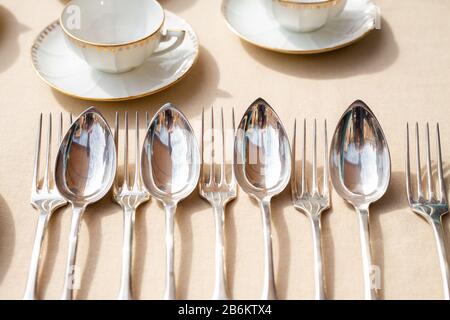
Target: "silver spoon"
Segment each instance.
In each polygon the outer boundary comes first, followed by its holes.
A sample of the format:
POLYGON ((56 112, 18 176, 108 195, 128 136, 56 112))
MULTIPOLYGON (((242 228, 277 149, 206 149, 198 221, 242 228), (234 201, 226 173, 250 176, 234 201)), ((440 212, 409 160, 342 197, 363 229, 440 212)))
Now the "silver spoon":
POLYGON ((161 108, 152 119, 145 138, 141 157, 143 182, 150 194, 164 205, 166 217, 166 283, 164 299, 171 300, 176 299, 175 288, 174 265, 174 245, 173 241, 174 231, 174 216, 178 202, 185 198, 197 187, 200 171, 200 156, 198 143, 193 130, 186 117, 174 106, 168 103, 161 108))
POLYGON ((62 141, 57 155, 55 167, 55 185, 63 197, 72 204, 73 211, 70 232, 68 255, 62 300, 73 300, 74 284, 76 280, 75 268, 78 234, 83 213, 88 205, 101 199, 111 188, 116 173, 116 151, 112 132, 105 119, 95 108, 91 107, 80 115, 72 125, 62 141))
POLYGON ((330 174, 333 185, 337 193, 344 199, 354 206, 359 216, 360 237, 363 263, 365 294, 365 299, 377 299, 377 289, 372 284, 371 276, 373 272, 371 256, 369 230, 369 208, 370 204, 380 199, 386 191, 389 184, 391 171, 390 156, 386 139, 379 123, 370 109, 364 102, 358 100, 353 103, 342 116, 335 131, 331 145, 330 156, 330 174))
POLYGON ((270 202, 272 197, 280 193, 288 184, 291 171, 291 154, 289 141, 285 130, 278 116, 268 103, 259 97, 246 111, 238 127, 235 138, 234 151, 234 168, 237 182, 243 190, 258 201, 262 215, 264 242, 264 278, 262 300, 277 299, 274 279, 272 248, 272 240, 270 224, 270 202))

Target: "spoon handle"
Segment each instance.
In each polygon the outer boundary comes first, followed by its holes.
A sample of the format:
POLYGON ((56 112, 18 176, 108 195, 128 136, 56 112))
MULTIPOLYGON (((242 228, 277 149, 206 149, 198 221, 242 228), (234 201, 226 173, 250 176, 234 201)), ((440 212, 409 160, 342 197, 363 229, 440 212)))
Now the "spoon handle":
POLYGON ((176 204, 165 205, 165 209, 166 239, 166 282, 165 287, 164 300, 176 300, 175 287, 174 262, 174 219, 176 208, 176 204))
POLYGON ((65 274, 65 278, 62 297, 61 296, 61 300, 73 300, 73 292, 79 285, 79 281, 77 272, 76 267, 76 256, 78 239, 78 235, 80 226, 81 219, 86 207, 79 207, 73 206, 72 218, 70 231, 69 242, 68 255, 65 274))
POLYGON ((131 275, 132 253, 133 230, 135 217, 135 209, 125 209, 124 212, 124 223, 122 255, 121 283, 118 298, 118 300, 132 300, 131 275))
POLYGON ((37 277, 39 266, 40 255, 43 241, 45 233, 50 216, 50 212, 41 211, 39 214, 39 218, 37 227, 35 237, 29 271, 27 281, 25 292, 23 299, 26 300, 36 300, 36 289, 37 277))
POLYGON ((323 270, 322 256, 321 235, 321 227, 320 214, 311 215, 312 230, 313 238, 313 244, 315 267, 314 266, 315 288, 315 300, 322 300, 326 299, 325 288, 325 284, 323 270))
POLYGON ((436 241, 437 246, 440 265, 442 278, 443 282, 444 298, 446 300, 450 300, 450 289, 449 270, 447 256, 445 246, 444 233, 441 220, 441 216, 437 219, 432 219, 432 226, 436 241))
POLYGON ((213 293, 212 298, 214 300, 228 300, 229 298, 227 290, 226 279, 225 252, 224 254, 224 205, 217 205, 213 207, 215 219, 215 280, 213 293))
POLYGON ((275 286, 274 275, 273 260, 272 245, 271 222, 270 217, 271 213, 270 206, 270 201, 262 200, 264 201, 260 201, 260 205, 262 216, 263 229, 264 243, 264 277, 263 290, 261 300, 275 300, 277 299, 275 286))
POLYGON ((360 237, 362 257, 363 266, 364 288, 364 296, 366 300, 376 300, 376 289, 373 285, 371 275, 372 277, 372 263, 370 243, 369 226, 369 212, 368 208, 356 208, 359 218, 360 237))

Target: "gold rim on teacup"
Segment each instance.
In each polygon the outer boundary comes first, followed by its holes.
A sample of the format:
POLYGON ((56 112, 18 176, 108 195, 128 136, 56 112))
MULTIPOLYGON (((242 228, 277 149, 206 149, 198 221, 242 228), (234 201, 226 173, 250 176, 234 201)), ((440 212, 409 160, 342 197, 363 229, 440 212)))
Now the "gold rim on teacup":
POLYGON ((311 9, 315 9, 333 7, 339 4, 342 0, 325 0, 313 2, 292 1, 288 0, 272 0, 282 5, 287 7, 298 8, 311 9))
POLYGON ((83 47, 88 46, 95 47, 106 50, 111 49, 115 49, 124 48, 135 45, 137 46, 139 45, 160 32, 165 22, 165 12, 161 5, 156 0, 155 2, 160 8, 162 12, 163 16, 161 23, 158 28, 151 33, 142 37, 138 39, 122 43, 113 44, 109 43, 100 43, 84 40, 74 35, 68 30, 66 28, 63 22, 63 16, 67 8, 73 5, 73 1, 69 1, 64 7, 60 15, 59 19, 59 23, 64 33, 72 40, 78 43, 83 47))

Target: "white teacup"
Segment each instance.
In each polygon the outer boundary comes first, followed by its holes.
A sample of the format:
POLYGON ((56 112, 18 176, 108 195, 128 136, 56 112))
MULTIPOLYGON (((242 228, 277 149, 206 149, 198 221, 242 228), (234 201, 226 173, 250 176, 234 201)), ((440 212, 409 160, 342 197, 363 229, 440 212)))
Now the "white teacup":
POLYGON ((330 18, 338 16, 344 8, 347 0, 272 0, 272 8, 274 16, 281 26, 292 31, 299 32, 310 32, 323 27, 330 18))
POLYGON ((158 2, 153 0, 72 0, 65 7, 60 17, 60 24, 64 32, 67 41, 72 49, 93 68, 110 73, 120 73, 128 71, 141 65, 151 56, 164 54, 176 48, 183 42, 185 35, 185 30, 168 30, 163 33, 162 29, 165 18, 164 10, 158 2), (175 42, 163 49, 159 49, 160 43, 169 41, 175 37, 175 42))

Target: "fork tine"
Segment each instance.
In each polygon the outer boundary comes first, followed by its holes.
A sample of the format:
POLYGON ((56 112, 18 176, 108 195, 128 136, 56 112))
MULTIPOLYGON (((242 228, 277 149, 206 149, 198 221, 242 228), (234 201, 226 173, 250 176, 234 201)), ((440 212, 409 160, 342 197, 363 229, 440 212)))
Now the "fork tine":
POLYGON ((312 176, 313 174, 312 181, 312 194, 316 194, 318 193, 317 174, 317 123, 316 119, 314 119, 313 128, 313 163, 312 176))
POLYGON ((150 124, 149 112, 147 112, 145 113, 146 123, 146 128, 147 130, 150 124))
POLYGON ((51 159, 51 147, 52 127, 52 115, 53 114, 49 113, 48 124, 47 138, 46 151, 45 163, 44 174, 43 189, 48 190, 50 189, 50 179, 51 173, 50 174, 51 167, 50 169, 51 163, 50 165, 51 159))
MULTIPOLYGON (((115 144, 116 154, 118 154, 119 136, 119 114, 117 111, 115 114, 115 121, 114 136, 114 140, 115 144)), ((119 183, 118 182, 118 174, 116 173, 114 181, 114 188, 118 188, 119 183)))
POLYGON ((293 141, 292 148, 292 160, 291 179, 291 185, 292 199, 296 199, 297 197, 297 184, 296 165, 296 132, 297 122, 295 118, 294 123, 293 141))
POLYGON ((73 121, 73 115, 71 112, 69 115, 69 126, 72 125, 73 121))
POLYGON ((422 183, 421 179, 422 179, 421 171, 420 154, 420 149, 419 130, 417 121, 415 125, 416 137, 416 155, 417 159, 416 164, 417 184, 417 193, 418 199, 423 198, 422 183))
POLYGON ((60 144, 62 140, 63 130, 63 114, 64 113, 60 112, 58 134, 58 144, 60 144))
POLYGON ((134 188, 136 189, 140 189, 141 187, 141 177, 140 166, 141 168, 140 161, 140 150, 139 123, 139 114, 140 113, 136 112, 135 129, 136 133, 135 134, 135 167, 134 184, 134 188))
POLYGON ((118 144, 119 128, 119 114, 117 111, 115 114, 115 122, 114 135, 114 139, 116 147, 117 150, 118 144))
POLYGON ((123 184, 124 186, 128 186, 129 185, 129 181, 128 162, 128 112, 125 112, 125 125, 124 144, 124 180, 123 184))
POLYGON ((322 192, 324 196, 329 196, 329 184, 328 157, 328 148, 327 127, 327 121, 325 118, 324 123, 324 148, 323 169, 323 187, 322 192))
MULTIPOLYGON (((231 171, 231 178, 230 183, 232 187, 234 187, 236 186, 236 182, 234 168, 234 164, 233 166, 234 160, 234 156, 232 156, 231 171)), ((236 131, 235 126, 235 119, 234 106, 232 109, 232 131, 233 129, 232 136, 232 141, 234 141, 234 136, 236 131)), ((234 145, 232 145, 232 148, 234 148, 234 145)))
POLYGON ((308 192, 306 177, 306 119, 304 119, 303 130, 303 145, 301 161, 301 193, 302 195, 308 192))
POLYGON ((438 159, 438 181, 440 193, 440 196, 439 201, 442 203, 446 203, 448 202, 447 197, 447 192, 444 178, 443 169, 442 158, 441 147, 440 134, 440 130, 439 123, 437 123, 436 126, 436 140, 438 159))
POLYGON ((434 198, 434 195, 432 183, 432 172, 431 159, 430 140, 429 127, 429 123, 427 123, 426 126, 426 138, 427 158, 427 191, 428 199, 430 200, 434 198))
POLYGON ((41 143, 42 123, 42 112, 39 117, 37 133, 36 145, 35 154, 35 158, 33 171, 32 186, 32 191, 37 192, 38 186, 38 176, 39 172, 40 154, 41 143))
POLYGON ((202 165, 201 172, 202 178, 202 183, 207 183, 207 178, 208 178, 205 174, 206 169, 205 166, 205 142, 204 144, 205 138, 205 134, 204 115, 204 108, 202 108, 202 115, 201 138, 201 143, 202 157, 201 161, 202 165))
POLYGON ((222 157, 221 161, 220 170, 219 184, 220 184, 224 181, 226 181, 225 172, 225 135, 224 131, 225 131, 224 127, 224 123, 223 106, 221 109, 221 133, 222 153, 222 157))
POLYGON ((214 144, 215 140, 214 127, 214 109, 212 106, 211 113, 211 145, 210 149, 211 151, 210 156, 211 154, 211 160, 209 178, 209 182, 212 184, 214 182, 215 178, 215 151, 214 153, 215 148, 214 144))
POLYGON ((413 203, 412 190, 411 182, 410 165, 410 150, 409 129, 409 123, 407 123, 406 130, 406 170, 405 174, 406 182, 406 188, 407 196, 409 204, 413 203))

